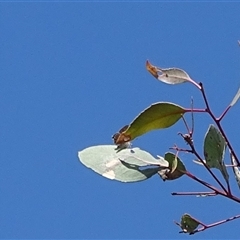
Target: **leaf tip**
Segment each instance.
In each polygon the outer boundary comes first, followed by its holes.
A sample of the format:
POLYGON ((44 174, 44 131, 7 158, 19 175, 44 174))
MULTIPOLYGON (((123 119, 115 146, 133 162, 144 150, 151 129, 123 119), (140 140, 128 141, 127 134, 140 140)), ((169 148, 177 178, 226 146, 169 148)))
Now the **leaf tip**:
POLYGON ((146 68, 148 71, 149 72, 156 78, 158 78, 157 68, 150 63, 148 59, 146 62, 146 68))

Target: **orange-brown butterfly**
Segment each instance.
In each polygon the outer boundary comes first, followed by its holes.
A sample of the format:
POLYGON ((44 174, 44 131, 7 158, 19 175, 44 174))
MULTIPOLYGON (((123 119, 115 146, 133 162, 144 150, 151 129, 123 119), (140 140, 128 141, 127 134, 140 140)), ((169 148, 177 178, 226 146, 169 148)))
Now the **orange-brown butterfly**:
POLYGON ((117 144, 117 141, 121 133, 122 133, 127 130, 127 129, 129 125, 126 125, 120 129, 119 132, 115 133, 112 137, 114 141, 115 144, 117 144))
POLYGON ((129 142, 124 142, 119 144, 118 141, 119 143, 119 136, 125 131, 126 131, 129 126, 130 125, 126 125, 120 129, 119 132, 115 133, 112 137, 115 144, 118 145, 117 148, 114 149, 118 151, 117 152, 121 151, 123 149, 127 148, 131 146, 131 143, 129 142))

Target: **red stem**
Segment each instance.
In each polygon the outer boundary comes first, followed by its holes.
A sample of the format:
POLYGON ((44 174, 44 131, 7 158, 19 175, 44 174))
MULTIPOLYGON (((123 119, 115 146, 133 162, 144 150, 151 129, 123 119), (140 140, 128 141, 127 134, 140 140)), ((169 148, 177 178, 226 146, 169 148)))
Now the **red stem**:
POLYGON ((210 189, 214 191, 218 194, 219 194, 236 202, 240 203, 240 199, 232 195, 229 195, 229 194, 218 189, 206 182, 200 179, 193 175, 189 172, 185 171, 186 172, 182 172, 184 173, 189 177, 194 180, 205 186, 210 189))
POLYGON ((196 151, 194 146, 192 145, 189 146, 192 148, 192 151, 197 157, 205 167, 212 176, 221 187, 226 193, 228 192, 221 182, 219 180, 207 165, 196 151))
POLYGON ((217 194, 215 191, 213 192, 180 192, 182 193, 178 192, 176 192, 170 193, 174 196, 199 196, 197 195, 201 196, 205 196, 203 195, 208 196, 216 196, 217 194))
POLYGON ((219 121, 220 122, 226 114, 231 107, 230 104, 224 111, 220 117, 216 119, 218 120, 216 121, 219 121))
POLYGON ((196 230, 192 233, 190 234, 192 234, 203 231, 209 228, 217 226, 230 221, 240 218, 240 215, 236 215, 236 216, 220 221, 212 224, 207 225, 203 225, 203 227, 196 230))
POLYGON ((200 89, 203 96, 204 100, 205 103, 207 108, 206 107, 206 112, 208 112, 211 117, 218 127, 221 133, 225 139, 226 142, 228 147, 232 153, 238 164, 238 166, 240 166, 240 162, 233 149, 226 135, 221 126, 220 122, 226 113, 229 109, 228 107, 219 118, 215 118, 215 117, 212 112, 209 106, 206 96, 203 86, 202 82, 201 84, 200 82, 201 89, 200 89))

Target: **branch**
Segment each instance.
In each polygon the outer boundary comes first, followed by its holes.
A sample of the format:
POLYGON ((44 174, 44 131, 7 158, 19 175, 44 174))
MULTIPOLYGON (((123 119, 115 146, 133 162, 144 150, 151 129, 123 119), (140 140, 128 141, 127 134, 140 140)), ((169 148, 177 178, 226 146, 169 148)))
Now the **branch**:
POLYGON ((240 218, 240 215, 235 215, 237 216, 231 217, 229 218, 215 223, 207 225, 203 225, 203 227, 198 229, 197 229, 191 233, 189 234, 194 234, 205 230, 210 228, 213 227, 217 226, 230 221, 240 218))
POLYGON ((228 107, 219 118, 216 118, 212 112, 209 106, 206 96, 204 88, 202 83, 200 83, 201 88, 200 90, 203 96, 204 101, 206 105, 206 112, 208 112, 211 117, 216 124, 218 126, 219 130, 225 139, 226 142, 228 147, 232 153, 238 164, 238 166, 240 166, 240 162, 231 145, 226 135, 221 126, 220 122, 225 115, 229 109, 228 107))
POLYGON ((192 143, 190 146, 194 155, 195 155, 204 166, 207 170, 212 176, 221 187, 227 194, 228 192, 227 190, 219 180, 211 170, 203 160, 200 155, 199 155, 195 149, 194 145, 192 143))
POLYGON ((218 194, 230 199, 236 202, 240 203, 240 198, 235 197, 237 196, 230 195, 226 192, 224 192, 218 189, 206 182, 198 178, 190 173, 191 172, 185 171, 186 172, 182 171, 184 173, 189 177, 194 180, 198 182, 203 185, 212 190, 218 194))
POLYGON ((174 196, 199 196, 203 197, 208 196, 215 196, 219 194, 214 191, 212 192, 180 192, 182 193, 178 192, 176 192, 170 193, 174 196))

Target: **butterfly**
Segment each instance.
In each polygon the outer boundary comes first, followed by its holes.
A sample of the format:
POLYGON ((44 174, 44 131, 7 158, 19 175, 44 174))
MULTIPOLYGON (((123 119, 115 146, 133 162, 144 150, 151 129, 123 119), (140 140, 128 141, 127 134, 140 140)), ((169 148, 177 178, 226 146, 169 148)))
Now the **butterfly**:
POLYGON ((114 149, 118 152, 122 150, 130 147, 131 145, 131 143, 127 141, 127 142, 124 141, 125 139, 124 137, 123 140, 122 140, 120 136, 121 136, 122 133, 128 129, 129 125, 126 125, 120 129, 119 132, 116 133, 112 136, 114 143, 118 146, 114 149), (122 141, 124 142, 119 144, 119 141, 122 142, 122 141))
POLYGON ((122 133, 127 130, 127 129, 129 125, 126 125, 120 129, 119 132, 115 133, 112 137, 113 140, 116 145, 117 143, 117 141, 119 137, 121 134, 122 133))

